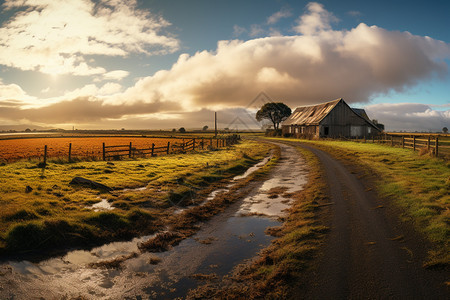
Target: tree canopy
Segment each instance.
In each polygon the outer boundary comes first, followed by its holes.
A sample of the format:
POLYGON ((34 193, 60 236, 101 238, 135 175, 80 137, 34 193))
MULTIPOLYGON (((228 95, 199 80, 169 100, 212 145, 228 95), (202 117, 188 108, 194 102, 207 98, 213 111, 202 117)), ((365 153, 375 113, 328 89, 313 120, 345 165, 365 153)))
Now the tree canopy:
POLYGON ((279 102, 278 103, 272 102, 270 102, 263 105, 260 110, 256 113, 256 117, 257 121, 262 121, 263 119, 267 119, 271 121, 273 124, 275 130, 279 130, 279 124, 286 119, 291 115, 291 110, 288 106, 283 103, 279 102))

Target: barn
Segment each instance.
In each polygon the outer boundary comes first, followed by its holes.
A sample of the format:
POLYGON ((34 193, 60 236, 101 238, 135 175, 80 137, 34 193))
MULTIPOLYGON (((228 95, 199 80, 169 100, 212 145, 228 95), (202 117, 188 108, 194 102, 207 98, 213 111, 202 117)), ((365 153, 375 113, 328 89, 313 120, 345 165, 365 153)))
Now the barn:
POLYGON ((297 107, 294 111, 282 124, 282 131, 283 135, 287 135, 306 138, 322 138, 326 137, 335 138, 343 137, 348 138, 355 138, 370 137, 379 133, 380 131, 376 125, 371 122, 364 109, 356 109, 352 108, 341 98, 336 100, 316 105, 297 107))

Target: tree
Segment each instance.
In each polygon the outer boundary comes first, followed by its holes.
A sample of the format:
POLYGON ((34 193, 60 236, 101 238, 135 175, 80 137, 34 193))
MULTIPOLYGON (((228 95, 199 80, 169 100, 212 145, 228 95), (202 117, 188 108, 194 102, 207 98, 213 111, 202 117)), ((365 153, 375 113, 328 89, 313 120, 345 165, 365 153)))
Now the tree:
POLYGON ((442 132, 443 130, 443 133, 447 134, 448 132, 448 128, 447 127, 443 127, 442 132))
POLYGON ((179 128, 179 132, 181 133, 185 133, 186 131, 184 127, 180 127, 182 128, 179 128))
POLYGON ((206 124, 205 126, 203 126, 202 130, 205 131, 209 128, 206 124))
POLYGON ((283 103, 279 102, 278 103, 272 102, 270 102, 263 105, 260 110, 256 113, 256 117, 257 121, 262 121, 263 119, 267 119, 271 121, 273 124, 275 130, 279 130, 279 124, 286 119, 291 115, 291 110, 288 106, 283 103))

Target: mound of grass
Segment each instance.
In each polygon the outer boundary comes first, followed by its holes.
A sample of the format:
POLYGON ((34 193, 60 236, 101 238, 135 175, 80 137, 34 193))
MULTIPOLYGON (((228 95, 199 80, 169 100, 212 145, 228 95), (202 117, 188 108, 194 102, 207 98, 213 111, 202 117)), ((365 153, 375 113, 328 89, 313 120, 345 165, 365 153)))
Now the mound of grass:
POLYGON ((16 212, 11 214, 4 215, 3 218, 6 221, 12 222, 13 221, 25 221, 30 220, 37 219, 40 217, 34 213, 36 212, 29 210, 25 209, 21 209, 16 212))

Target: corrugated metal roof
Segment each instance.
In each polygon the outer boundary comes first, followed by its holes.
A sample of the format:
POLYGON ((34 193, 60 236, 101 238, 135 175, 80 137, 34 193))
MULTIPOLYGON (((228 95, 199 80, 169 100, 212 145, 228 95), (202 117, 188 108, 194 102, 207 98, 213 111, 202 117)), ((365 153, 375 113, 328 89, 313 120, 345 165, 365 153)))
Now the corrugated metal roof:
POLYGON ((307 125, 305 124, 312 125, 318 125, 321 120, 326 117, 329 113, 342 99, 342 98, 332 101, 316 105, 299 107, 295 109, 295 110, 281 125, 307 125))

